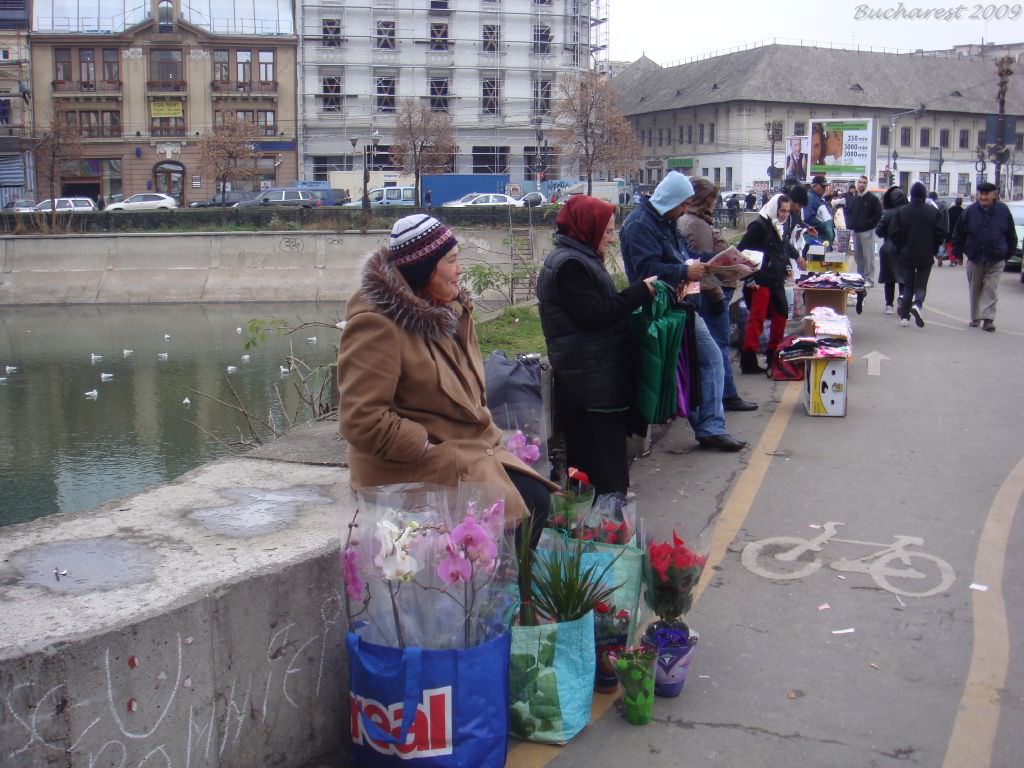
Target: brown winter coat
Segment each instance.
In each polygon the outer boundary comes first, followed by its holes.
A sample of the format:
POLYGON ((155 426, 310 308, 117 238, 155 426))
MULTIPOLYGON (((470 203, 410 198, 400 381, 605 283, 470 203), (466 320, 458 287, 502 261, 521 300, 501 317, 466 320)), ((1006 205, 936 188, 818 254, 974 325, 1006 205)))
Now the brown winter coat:
POLYGON ((436 305, 413 293, 400 273, 388 263, 386 247, 369 257, 363 269, 362 285, 349 302, 339 351, 340 431, 349 444, 350 481, 353 489, 398 483, 422 482, 454 487, 462 482, 483 483, 505 491, 507 520, 512 521, 527 516, 526 506, 508 477, 505 467, 545 480, 504 448, 501 431, 493 422, 486 404, 483 367, 471 314, 471 302, 465 293, 446 305, 436 305))

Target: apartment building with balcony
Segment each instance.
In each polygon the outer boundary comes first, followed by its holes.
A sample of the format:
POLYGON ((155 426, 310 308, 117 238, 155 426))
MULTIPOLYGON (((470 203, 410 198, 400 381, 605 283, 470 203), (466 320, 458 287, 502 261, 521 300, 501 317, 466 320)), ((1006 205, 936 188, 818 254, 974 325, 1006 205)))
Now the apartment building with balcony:
POLYGON ((32 196, 33 168, 31 146, 31 112, 28 106, 31 96, 28 60, 29 53, 28 42, 29 16, 28 0, 0 0, 0 207, 9 201, 32 196))
POLYGON ((308 0, 301 5, 300 97, 302 124, 300 133, 301 173, 304 178, 327 180, 332 171, 346 172, 357 188, 365 164, 374 172, 397 173, 389 152, 394 139, 396 114, 403 99, 413 99, 452 116, 456 150, 448 170, 460 173, 508 173, 512 181, 535 185, 541 170, 547 178, 557 178, 562 170, 557 150, 545 137, 552 127, 551 114, 559 77, 573 77, 592 66, 594 56, 605 49, 594 30, 606 27, 605 0, 308 0))
POLYGON ((291 0, 210 0, 195 8, 186 0, 151 0, 141 5, 100 3, 89 10, 114 8, 108 17, 87 16, 78 4, 66 0, 40 0, 35 6, 31 35, 33 107, 36 130, 41 133, 57 119, 75 128, 82 140, 81 159, 66 163, 61 175, 60 193, 106 198, 151 190, 173 195, 180 205, 215 194, 215 179, 204 175, 198 161, 198 142, 226 117, 241 116, 255 123, 266 139, 259 142, 261 177, 246 184, 255 188, 291 183, 297 175, 296 48, 291 0))

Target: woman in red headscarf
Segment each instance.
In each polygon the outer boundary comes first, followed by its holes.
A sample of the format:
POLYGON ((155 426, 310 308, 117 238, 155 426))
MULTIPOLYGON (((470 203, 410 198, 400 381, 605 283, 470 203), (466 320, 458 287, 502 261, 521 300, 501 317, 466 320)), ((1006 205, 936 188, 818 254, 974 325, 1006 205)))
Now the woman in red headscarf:
POLYGON ((649 277, 618 292, 605 265, 609 245, 615 241, 615 207, 590 196, 579 195, 570 197, 556 218, 555 248, 547 256, 539 276, 537 292, 543 329, 554 374, 557 418, 567 436, 567 463, 586 472, 597 493, 626 492, 629 484, 626 445, 629 409, 634 399, 635 373, 628 328, 628 316, 654 292, 655 277, 649 277))

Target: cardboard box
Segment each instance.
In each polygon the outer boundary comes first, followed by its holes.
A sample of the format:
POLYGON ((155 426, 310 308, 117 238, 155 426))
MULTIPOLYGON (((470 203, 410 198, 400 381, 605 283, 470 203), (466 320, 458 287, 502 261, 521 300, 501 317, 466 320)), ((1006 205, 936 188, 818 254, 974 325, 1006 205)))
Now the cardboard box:
POLYGON ((848 358, 816 358, 805 361, 804 396, 804 403, 807 413, 812 416, 845 416, 847 407, 847 380, 848 358))
POLYGON ((800 288, 803 299, 803 313, 809 313, 816 307, 823 306, 831 308, 838 314, 846 314, 847 299, 848 291, 842 288, 835 289, 827 288, 800 288))

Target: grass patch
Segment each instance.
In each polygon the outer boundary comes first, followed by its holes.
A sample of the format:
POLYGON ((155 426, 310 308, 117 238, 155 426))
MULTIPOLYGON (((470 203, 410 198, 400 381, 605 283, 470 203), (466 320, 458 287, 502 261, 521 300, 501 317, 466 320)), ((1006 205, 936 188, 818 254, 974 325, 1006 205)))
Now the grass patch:
POLYGON ((491 320, 477 324, 476 330, 482 354, 485 358, 494 350, 503 350, 511 356, 520 353, 535 353, 546 354, 546 346, 536 305, 527 307, 507 307, 496 317, 491 320))

